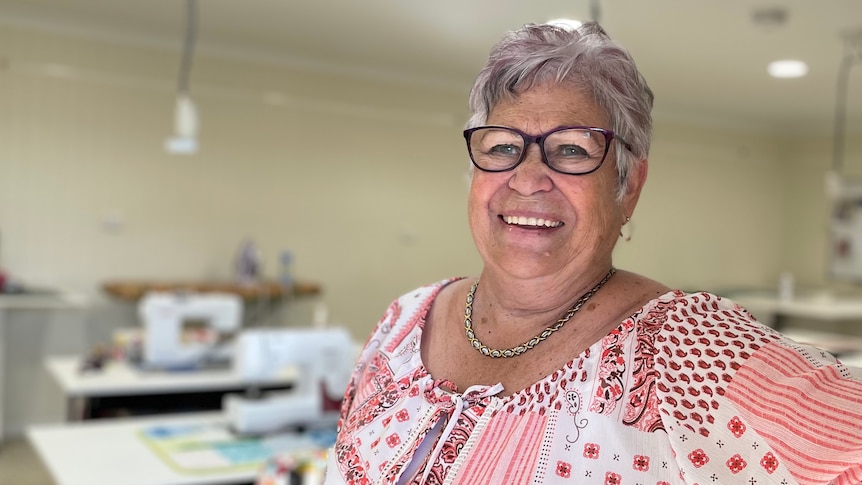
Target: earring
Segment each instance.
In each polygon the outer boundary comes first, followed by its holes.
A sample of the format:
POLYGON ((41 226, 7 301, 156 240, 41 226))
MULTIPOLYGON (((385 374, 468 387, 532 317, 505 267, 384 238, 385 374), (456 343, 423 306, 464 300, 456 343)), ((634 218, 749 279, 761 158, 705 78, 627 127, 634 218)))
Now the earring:
POLYGON ((631 223, 631 219, 629 216, 625 216, 625 221, 621 227, 619 235, 623 240, 627 242, 631 240, 634 230, 633 223, 631 223), (622 229, 622 228, 626 226, 630 227, 625 236, 622 229))

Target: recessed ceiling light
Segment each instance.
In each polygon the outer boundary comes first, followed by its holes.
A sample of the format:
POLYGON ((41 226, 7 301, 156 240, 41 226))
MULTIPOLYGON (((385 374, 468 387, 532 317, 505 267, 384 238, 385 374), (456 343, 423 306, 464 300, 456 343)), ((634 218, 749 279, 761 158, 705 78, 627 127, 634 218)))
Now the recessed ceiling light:
POLYGON ((755 25, 765 30, 775 30, 783 26, 787 23, 788 15, 787 9, 783 7, 766 7, 755 9, 752 13, 752 19, 755 25))
POLYGON ((569 30, 574 30, 581 26, 582 22, 577 20, 564 18, 556 18, 558 19, 548 20, 547 24, 555 25, 569 30))
POLYGON ((808 67, 805 62, 797 60, 779 60, 771 62, 768 66, 768 71, 770 75, 776 78, 798 78, 806 75, 808 71, 808 67))

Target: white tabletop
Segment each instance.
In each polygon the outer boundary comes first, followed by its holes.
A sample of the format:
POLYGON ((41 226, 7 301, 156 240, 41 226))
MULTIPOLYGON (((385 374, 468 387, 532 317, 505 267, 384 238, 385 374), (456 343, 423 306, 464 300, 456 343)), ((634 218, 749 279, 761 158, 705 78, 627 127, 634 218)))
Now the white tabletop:
MULTIPOLYGON (((831 332, 824 332, 816 330, 799 328, 789 328, 780 330, 782 334, 797 342, 814 346, 839 356, 843 362, 848 354, 854 354, 852 366, 858 366, 859 360, 858 354, 862 351, 862 337, 831 332)), ((850 365, 848 356, 846 363, 850 365)))
MULTIPOLYGON (((728 294, 731 299, 744 307, 764 323, 772 325, 776 316, 792 317, 824 322, 839 321, 862 321, 862 299, 843 297, 837 297, 825 292, 813 292, 799 295, 789 299, 780 299, 773 293, 763 292, 728 294)), ((838 356, 849 365, 856 367, 862 365, 862 337, 841 333, 822 331, 813 326, 807 328, 794 326, 780 329, 781 333, 800 343, 807 344, 826 350, 838 356)))
MULTIPOLYGON (((242 381, 231 369, 172 372, 164 371, 146 371, 121 361, 111 361, 102 370, 80 372, 81 356, 54 356, 46 359, 45 366, 64 392, 69 397, 90 397, 216 391, 238 389, 249 386, 248 382, 242 381)), ((296 372, 288 372, 277 380, 254 384, 259 387, 287 386, 296 382, 296 372)))
POLYGON ((862 299, 832 296, 827 293, 802 295, 789 299, 781 299, 774 295, 761 292, 729 294, 730 299, 745 307, 750 307, 785 316, 829 321, 848 320, 862 320, 862 299))
POLYGON ((58 292, 56 293, 42 293, 0 294, 0 309, 25 310, 41 310, 86 308, 89 303, 88 297, 84 294, 64 292, 58 292))
POLYGON ((166 424, 192 424, 225 423, 221 412, 178 415, 164 415, 144 418, 108 419, 57 425, 36 426, 27 429, 27 436, 58 485, 167 485, 230 484, 254 482, 255 471, 233 471, 216 474, 203 474, 181 473, 170 467, 167 462, 156 454, 139 436, 140 430, 146 426, 166 424))
POLYGON ((849 367, 854 368, 858 368, 862 369, 862 352, 858 352, 854 353, 850 353, 844 354, 839 357, 839 360, 849 367))

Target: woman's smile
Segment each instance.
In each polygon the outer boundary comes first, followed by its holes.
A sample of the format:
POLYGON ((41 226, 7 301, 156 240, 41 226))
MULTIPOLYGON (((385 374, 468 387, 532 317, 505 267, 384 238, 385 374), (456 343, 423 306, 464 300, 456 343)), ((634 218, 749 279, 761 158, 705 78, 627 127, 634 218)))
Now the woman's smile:
POLYGON ((500 217, 506 224, 520 227, 538 229, 550 229, 559 227, 563 225, 563 221, 541 218, 509 215, 501 214, 500 217))

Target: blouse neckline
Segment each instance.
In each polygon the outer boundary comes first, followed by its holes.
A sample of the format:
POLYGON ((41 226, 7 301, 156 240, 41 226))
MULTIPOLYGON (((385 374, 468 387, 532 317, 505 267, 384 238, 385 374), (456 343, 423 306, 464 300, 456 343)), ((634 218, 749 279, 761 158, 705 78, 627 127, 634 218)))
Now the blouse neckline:
MULTIPOLYGON (((592 344, 585 350, 568 361, 562 367, 557 369, 535 382, 500 399, 504 403, 527 396, 531 389, 553 381, 560 374, 573 367, 581 358, 597 358, 600 354, 602 342, 605 338, 615 332, 621 331, 627 321, 637 322, 641 315, 647 314, 659 304, 672 301, 686 295, 683 291, 675 289, 658 296, 647 302, 641 307, 610 330, 610 332, 592 344)), ((455 388, 454 384, 445 379, 436 379, 431 375, 422 359, 421 350, 415 353, 418 364, 416 375, 417 381, 425 377, 428 386, 425 390, 426 397, 433 401, 441 402, 464 396, 460 389, 456 391, 444 389, 443 384, 455 388)), ((456 277, 443 280, 435 284, 429 297, 433 302, 429 305, 425 305, 424 311, 419 317, 419 322, 425 322, 428 314, 442 289, 452 283, 466 278, 464 277, 456 277)), ((474 390, 478 387, 489 389, 500 383, 491 384, 479 384, 470 386, 469 390, 474 390)), ((417 327, 417 341, 421 342, 424 325, 420 323, 417 327)), ((493 397, 485 396, 484 401, 493 397)))

